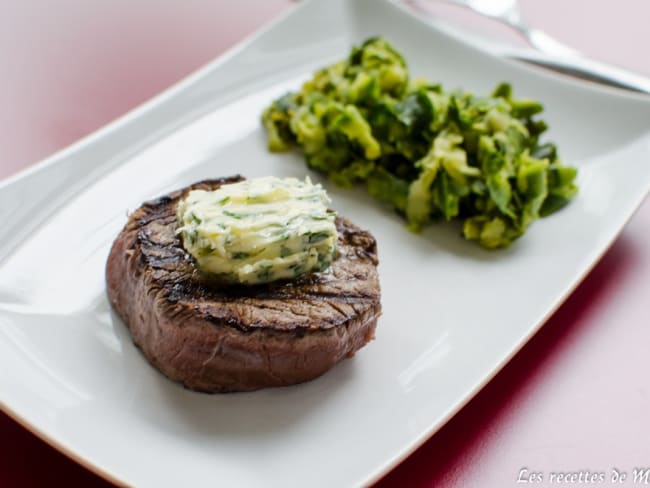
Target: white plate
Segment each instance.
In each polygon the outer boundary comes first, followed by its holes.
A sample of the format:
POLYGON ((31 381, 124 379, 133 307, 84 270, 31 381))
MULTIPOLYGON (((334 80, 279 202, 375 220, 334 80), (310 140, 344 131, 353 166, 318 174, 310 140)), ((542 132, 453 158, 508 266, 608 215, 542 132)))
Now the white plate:
POLYGON ((345 486, 366 483, 377 478, 448 420, 533 334, 610 244, 650 188, 650 105, 646 100, 532 71, 490 57, 447 37, 387 2, 339 0, 304 4, 249 42, 131 114, 0 187, 0 400, 4 409, 58 447, 112 478, 137 486, 345 486), (557 142, 566 161, 579 167, 580 195, 568 208, 533 225, 528 234, 505 251, 488 252, 462 240, 453 224, 434 226, 421 237, 407 233, 401 220, 359 193, 328 186, 337 209, 374 233, 379 243, 384 310, 374 342, 318 380, 300 386, 242 394, 212 396, 185 391, 152 369, 133 345, 122 322, 112 312, 105 297, 104 265, 110 244, 126 220, 126 213, 144 200, 202 178, 241 173, 248 175, 305 175, 305 165, 297 155, 269 155, 259 123, 260 110, 276 96, 296 86, 318 66, 344 56, 352 44, 377 33, 386 36, 407 55, 413 73, 485 93, 502 80, 513 81, 517 94, 542 99, 552 129, 546 138, 557 142))

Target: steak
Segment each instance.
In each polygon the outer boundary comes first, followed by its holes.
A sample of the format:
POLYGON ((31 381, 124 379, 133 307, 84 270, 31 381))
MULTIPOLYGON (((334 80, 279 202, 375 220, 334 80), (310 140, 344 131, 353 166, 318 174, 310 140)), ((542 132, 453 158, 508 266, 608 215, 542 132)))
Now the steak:
POLYGON ((199 270, 177 235, 176 203, 192 189, 213 190, 224 184, 242 181, 242 176, 207 180, 145 203, 130 215, 127 223, 113 244, 106 266, 107 291, 110 302, 127 326, 135 343, 151 363, 169 378, 193 390, 208 392, 248 391, 265 387, 297 384, 318 377, 344 358, 349 357, 373 338, 378 317, 381 312, 376 241, 370 233, 362 230, 345 218, 337 216, 338 254, 328 270, 297 279, 249 286, 217 283, 199 270))

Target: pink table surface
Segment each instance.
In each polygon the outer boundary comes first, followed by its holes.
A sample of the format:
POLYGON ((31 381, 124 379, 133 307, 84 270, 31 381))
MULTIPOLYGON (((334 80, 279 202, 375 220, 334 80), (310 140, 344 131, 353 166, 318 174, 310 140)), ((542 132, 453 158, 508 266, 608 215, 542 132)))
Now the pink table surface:
MULTIPOLYGON (((609 485, 614 468, 629 477, 614 486, 633 485, 633 468, 650 467, 650 356, 648 350, 650 343, 650 202, 645 202, 601 261, 535 337, 515 357, 468 405, 421 447, 385 477, 376 486, 502 487, 515 485, 523 467, 544 477, 539 486, 588 484, 609 485), (577 473, 575 478, 558 482, 557 473, 577 473), (594 483, 584 483, 586 472, 598 474, 594 483)), ((293 4, 287 0, 192 0, 187 2, 107 0, 58 0, 51 2, 4 2, 0 7, 0 177, 7 177, 88 134, 146 100, 216 56, 293 4)), ((525 15, 534 24, 596 58, 650 74, 650 61, 648 57, 650 6, 646 0, 593 1, 529 0, 522 2, 525 15)), ((60 485, 107 486, 107 483, 48 446, 4 414, 0 414, 0 486, 35 486, 60 485)), ((437 16, 519 43, 514 35, 457 9, 431 2, 430 9, 437 16)))

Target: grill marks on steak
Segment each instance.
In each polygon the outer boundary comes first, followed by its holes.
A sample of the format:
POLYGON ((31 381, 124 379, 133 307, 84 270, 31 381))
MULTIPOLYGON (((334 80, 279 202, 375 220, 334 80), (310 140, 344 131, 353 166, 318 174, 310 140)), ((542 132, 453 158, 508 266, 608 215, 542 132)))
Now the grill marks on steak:
POLYGON ((240 176, 201 182, 145 204, 133 213, 114 245, 107 264, 107 282, 110 301, 131 330, 134 340, 153 364, 167 375, 191 388, 206 391, 226 391, 256 389, 265 386, 292 384, 318 376, 343 357, 351 355, 373 337, 377 318, 380 313, 376 242, 373 237, 344 218, 337 217, 336 224, 339 234, 338 255, 328 270, 293 281, 275 282, 252 286, 235 286, 216 283, 195 267, 192 257, 184 250, 177 234, 176 202, 191 189, 215 189, 223 184, 240 181, 240 176))
POLYGON ((367 287, 367 281, 375 271, 359 259, 369 260, 376 266, 376 244, 372 237, 341 218, 336 222, 340 237, 338 245, 339 256, 332 267, 324 273, 315 274, 297 281, 251 286, 220 285, 212 282, 196 268, 190 255, 185 252, 176 231, 175 207, 177 197, 170 200, 166 198, 146 204, 144 215, 135 217, 138 229, 136 244, 141 254, 141 268, 151 268, 152 291, 158 294, 157 299, 166 301, 170 306, 191 307, 207 320, 221 322, 245 331, 258 327, 286 330, 300 328, 312 329, 333 327, 345 322, 379 299, 379 288, 367 287))

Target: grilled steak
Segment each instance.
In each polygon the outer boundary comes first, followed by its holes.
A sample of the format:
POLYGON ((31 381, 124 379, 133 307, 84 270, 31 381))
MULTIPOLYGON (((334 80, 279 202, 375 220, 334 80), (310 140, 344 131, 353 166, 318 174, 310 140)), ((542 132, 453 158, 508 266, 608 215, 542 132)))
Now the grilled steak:
POLYGON ((376 243, 373 237, 344 218, 337 217, 336 224, 339 233, 338 256, 328 270, 295 280, 250 286, 218 284, 199 271, 177 236, 176 202, 191 189, 215 189, 224 184, 240 181, 240 176, 201 182, 144 204, 131 215, 126 225, 114 243, 107 262, 106 277, 110 302, 129 328, 134 342, 152 364, 168 377, 194 390, 209 392, 247 391, 270 386, 292 385, 312 379, 324 373, 342 358, 349 357, 373 338, 377 320, 381 310, 377 263, 376 243))

